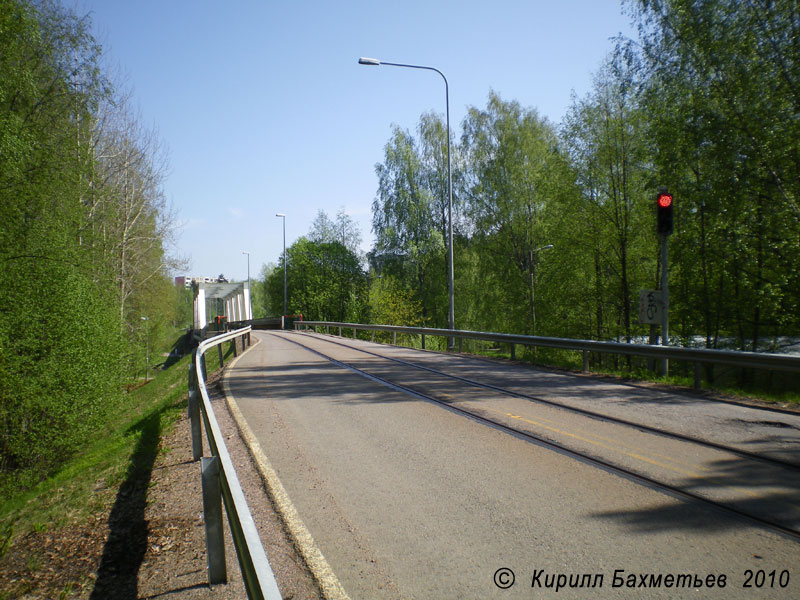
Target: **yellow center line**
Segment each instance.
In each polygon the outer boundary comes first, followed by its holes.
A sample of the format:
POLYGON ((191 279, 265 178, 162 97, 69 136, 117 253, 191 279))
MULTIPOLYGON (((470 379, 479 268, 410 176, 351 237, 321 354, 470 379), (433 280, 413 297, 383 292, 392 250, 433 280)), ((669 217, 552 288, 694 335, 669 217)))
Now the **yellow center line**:
MULTIPOLYGON (((611 443, 616 449, 635 451, 629 447, 619 443, 618 440, 606 437, 592 432, 588 432, 577 427, 572 427, 573 430, 590 437, 596 439, 611 443)), ((649 453, 653 456, 659 457, 669 462, 684 467, 698 469, 709 473, 711 469, 699 465, 687 463, 651 450, 649 453)), ((537 417, 542 421, 556 425, 561 425, 561 422, 541 417, 537 417)), ((509 416, 523 420, 525 419, 506 413, 509 416)))
POLYGON ((643 455, 625 450, 615 445, 606 444, 590 439, 587 437, 573 433, 516 415, 506 412, 506 416, 522 421, 565 436, 583 441, 593 445, 624 454, 625 455, 674 472, 698 478, 702 477, 700 473, 674 467, 670 465, 654 460, 643 455))
MULTIPOLYGON (((657 461, 638 453, 629 451, 622 448, 617 445, 605 444, 588 438, 584 436, 573 433, 516 415, 509 413, 505 413, 508 417, 528 423, 567 437, 583 441, 592 445, 607 449, 670 471, 698 479, 710 482, 720 483, 716 478, 705 476, 697 472, 676 467, 657 461)), ((722 484, 723 487, 727 487, 753 497, 760 497, 758 494, 743 488, 722 484)))

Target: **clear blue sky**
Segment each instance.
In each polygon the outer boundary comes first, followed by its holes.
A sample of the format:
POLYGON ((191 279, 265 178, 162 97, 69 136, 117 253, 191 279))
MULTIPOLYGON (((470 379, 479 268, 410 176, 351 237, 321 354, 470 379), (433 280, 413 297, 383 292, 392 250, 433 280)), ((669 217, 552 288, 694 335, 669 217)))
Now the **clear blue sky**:
POLYGON ((422 113, 433 109, 444 116, 444 85, 437 73, 386 66, 368 67, 356 64, 360 55, 393 62, 434 66, 446 74, 450 87, 451 128, 457 138, 468 106, 485 107, 490 89, 559 123, 569 107, 572 91, 581 97, 590 90, 593 75, 612 46, 610 39, 618 34, 633 35, 628 16, 623 15, 619 0, 524 0, 289 1, 236 0, 224 3, 202 0, 79 0, 77 13, 91 13, 95 32, 110 62, 127 74, 144 126, 155 127, 169 148, 171 168, 164 191, 183 224, 173 253, 191 260, 188 274, 246 279, 247 259, 241 252, 249 250, 251 275, 255 276, 263 263, 276 262, 282 251, 282 224, 275 212, 286 213, 287 246, 307 231, 320 208, 332 217, 342 208, 359 223, 366 251, 372 244, 370 207, 378 185, 373 166, 381 160, 393 123, 413 131, 422 113))

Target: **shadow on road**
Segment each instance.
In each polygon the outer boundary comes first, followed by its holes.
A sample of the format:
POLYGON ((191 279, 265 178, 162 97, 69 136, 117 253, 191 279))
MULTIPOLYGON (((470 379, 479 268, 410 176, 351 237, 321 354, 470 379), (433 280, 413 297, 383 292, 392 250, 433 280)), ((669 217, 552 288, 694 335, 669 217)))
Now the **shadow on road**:
MULTIPOLYGON (((722 495, 726 504, 736 511, 800 531, 800 479, 797 475, 800 464, 800 443, 797 437, 789 434, 796 428, 773 417, 758 417, 742 423, 743 427, 768 426, 774 431, 759 438, 754 437, 738 445, 752 445, 751 451, 796 465, 791 467, 770 464, 743 457, 712 461, 701 465, 705 477, 688 477, 666 482, 689 493, 712 498, 722 495)), ((313 413, 318 398, 329 404, 343 406, 421 402, 417 397, 382 388, 365 389, 363 378, 331 363, 311 358, 306 360, 261 366, 238 365, 230 382, 234 397, 256 405, 267 399, 274 404, 291 403, 313 413)), ((631 534, 644 535, 666 531, 709 532, 737 530, 748 524, 761 528, 756 522, 700 501, 666 498, 653 506, 628 510, 592 513, 589 517, 618 523, 631 534)), ((619 384, 584 380, 573 376, 545 374, 541 376, 550 399, 558 400, 561 395, 571 397, 582 392, 591 403, 641 404, 677 410, 685 406, 708 404, 705 398, 642 388, 625 388, 626 394, 621 397, 619 384)), ((458 381, 440 378, 427 372, 405 370, 378 357, 354 355, 347 357, 347 363, 375 375, 436 396, 446 404, 465 398, 464 385, 458 381)), ((477 362, 472 377, 496 375, 497 366, 477 362)), ((434 356, 426 365, 451 358, 434 356)), ((491 399, 481 399, 479 391, 474 397, 488 403, 491 399)))
MULTIPOLYGON (((708 478, 686 478, 672 484, 679 489, 705 497, 713 496, 712 489, 739 491, 736 496, 720 502, 736 511, 800 533, 800 480, 795 469, 765 464, 745 458, 712 461, 706 465, 708 478)), ((698 501, 683 501, 676 499, 670 503, 643 509, 597 513, 590 516, 594 518, 615 521, 638 535, 663 531, 718 531, 750 525, 760 527, 757 522, 698 501)))

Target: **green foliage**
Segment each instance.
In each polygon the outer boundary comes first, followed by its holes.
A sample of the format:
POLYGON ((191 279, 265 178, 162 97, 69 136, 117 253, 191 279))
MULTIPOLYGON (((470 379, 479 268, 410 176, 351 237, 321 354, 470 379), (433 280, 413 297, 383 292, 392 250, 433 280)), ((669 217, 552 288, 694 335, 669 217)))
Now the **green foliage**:
POLYGON ((312 224, 311 229, 308 235, 308 239, 315 243, 339 243, 352 253, 358 255, 361 240, 361 236, 357 225, 353 219, 345 213, 343 208, 337 214, 334 221, 323 211, 319 210, 317 216, 312 224))
POLYGON ((78 90, 77 77, 90 84, 96 67, 96 53, 83 24, 43 2, 38 13, 15 2, 5 2, 0 15, 3 46, 9 50, 0 63, 0 114, 4 122, 1 155, 10 147, 9 168, 0 170, 0 201, 5 211, 0 246, 0 373, 0 473, 22 468, 45 472, 71 452, 102 422, 105 404, 115 400, 119 387, 120 343, 112 298, 93 281, 91 257, 82 252, 80 227, 83 215, 80 180, 89 166, 76 151, 76 122, 91 111, 94 98, 78 90), (64 54, 69 52, 78 70, 65 71, 64 54))
POLYGON ((506 102, 492 92, 485 110, 471 109, 464 124, 463 144, 468 166, 467 214, 474 232, 471 242, 477 253, 477 266, 482 280, 494 282, 474 301, 482 303, 478 313, 485 317, 481 327, 501 331, 515 330, 536 334, 537 285, 543 277, 540 267, 550 263, 550 257, 539 253, 550 250, 544 247, 554 244, 553 220, 558 213, 568 208, 575 191, 572 185, 573 177, 553 127, 532 110, 523 110, 517 102, 506 102))
POLYGON ((173 291, 174 295, 173 302, 173 327, 177 329, 184 328, 191 329, 193 325, 193 292, 191 288, 187 288, 183 286, 173 286, 173 291))
MULTIPOLYGON (((4 543, 13 543, 12 531, 18 536, 33 530, 62 525, 98 508, 98 503, 112 503, 120 484, 128 473, 141 459, 135 452, 142 447, 140 443, 144 424, 158 421, 158 428, 164 430, 180 416, 181 406, 185 406, 187 387, 187 373, 190 356, 186 356, 166 370, 159 371, 150 383, 133 390, 107 409, 102 435, 86 435, 79 451, 66 460, 44 481, 33 480, 31 485, 22 486, 19 477, 0 478, 0 549, 4 543)), ((216 351, 209 355, 208 366, 209 372, 217 368, 216 351)), ((157 349, 160 353, 176 342, 174 336, 157 349)))
POLYGON ((102 424, 109 403, 119 401, 121 343, 114 311, 90 281, 64 266, 41 261, 14 261, 6 274, 19 276, 14 285, 4 288, 3 302, 15 307, 11 324, 26 324, 3 332, 0 366, 0 415, 3 425, 0 435, 3 462, 2 470, 29 468, 46 471, 72 452, 102 424))
POLYGON ((385 149, 385 162, 376 166, 379 183, 378 194, 373 203, 373 230, 376 235, 376 246, 370 257, 371 266, 379 272, 394 276, 406 287, 414 290, 422 310, 421 318, 427 326, 446 327, 448 323, 446 248, 447 231, 446 138, 444 126, 439 118, 428 113, 422 117, 419 129, 421 144, 417 142, 409 132, 394 128, 392 137, 385 149))
MULTIPOLYGON (((676 198, 675 234, 668 239, 671 337, 687 344, 702 335, 708 346, 762 349, 780 336, 800 335, 800 161, 796 150, 800 132, 800 28, 795 1, 739 3, 733 0, 628 0, 641 33, 638 43, 618 39, 586 96, 575 101, 558 131, 535 112, 491 93, 485 109, 470 108, 459 143, 453 150, 455 211, 455 297, 456 327, 570 337, 629 340, 649 334, 649 327, 637 322, 638 291, 659 288, 661 269, 653 203, 659 186, 667 186, 676 198)), ((373 321, 399 317, 444 328, 447 303, 445 134, 440 118, 424 113, 415 133, 394 127, 377 170, 379 185, 373 205, 374 250, 369 255, 373 278, 370 300, 373 321)))
POLYGON ((675 265, 674 321, 682 335, 703 334, 709 347, 723 345, 725 338, 735 338, 739 348, 758 349, 761 338, 782 334, 796 334, 800 328, 800 276, 794 266, 800 258, 797 236, 800 229, 800 162, 797 157, 797 141, 800 136, 800 47, 800 29, 796 3, 787 1, 742 3, 731 0, 715 0, 701 3, 675 0, 630 2, 634 14, 642 24, 643 102, 648 113, 648 136, 653 140, 652 161, 659 180, 671 186, 676 198, 678 232, 673 238, 675 265))
POLYGON ((379 277, 372 277, 369 290, 370 321, 377 324, 405 326, 413 327, 422 325, 421 317, 422 309, 420 303, 414 296, 413 291, 403 287, 401 282, 390 275, 379 277))
MULTIPOLYGON (((100 48, 90 34, 91 21, 79 18, 54 1, 0 0, 0 171, 0 199, 4 222, 0 233, 0 480, 34 483, 52 471, 106 425, 109 411, 120 403, 123 380, 143 367, 151 340, 162 335, 174 316, 174 292, 165 276, 163 247, 166 231, 158 189, 158 165, 153 165, 150 147, 132 133, 111 136, 99 126, 114 120, 115 114, 99 114, 120 104, 100 67, 100 48), (127 165, 124 179, 148 190, 150 195, 135 202, 103 157, 126 152, 135 147, 139 162, 127 165), (135 230, 124 225, 135 221, 140 226, 135 230), (121 152, 95 153, 98 148, 121 152)), ((117 114, 120 133, 126 115, 117 114)))
POLYGON ((575 100, 564 126, 564 136, 580 191, 580 197, 575 207, 582 227, 574 232, 572 243, 581 250, 584 285, 593 293, 577 295, 576 301, 580 303, 586 324, 581 328, 587 337, 630 339, 636 333, 647 333, 634 323, 634 305, 638 300, 638 290, 652 288, 656 282, 658 247, 654 230, 652 204, 655 192, 651 180, 644 127, 644 116, 634 92, 634 74, 620 53, 615 52, 596 77, 594 90, 583 100, 575 100))
MULTIPOLYGON (((288 314, 303 314, 305 320, 357 321, 365 317, 367 288, 365 275, 358 257, 339 242, 313 242, 303 236, 287 249, 288 314)), ((271 306, 283 306, 284 280, 283 257, 280 263, 267 278, 267 288, 271 306)))
POLYGON ((258 278, 252 282, 252 295, 251 303, 253 307, 254 318, 274 317, 282 314, 283 308, 283 301, 282 290, 278 305, 273 303, 274 298, 270 295, 269 288, 269 281, 271 276, 277 267, 274 263, 262 264, 258 278))

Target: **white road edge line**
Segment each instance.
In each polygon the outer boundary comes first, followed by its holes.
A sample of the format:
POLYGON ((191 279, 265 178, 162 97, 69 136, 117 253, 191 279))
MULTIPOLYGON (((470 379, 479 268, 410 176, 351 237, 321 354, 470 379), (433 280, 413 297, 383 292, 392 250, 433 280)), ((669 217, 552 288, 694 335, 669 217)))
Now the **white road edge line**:
POLYGON ((226 366, 222 379, 223 389, 228 407, 270 496, 292 539, 326 600, 351 600, 347 594, 297 512, 286 491, 241 412, 228 384, 228 373, 245 353, 242 353, 226 366))

